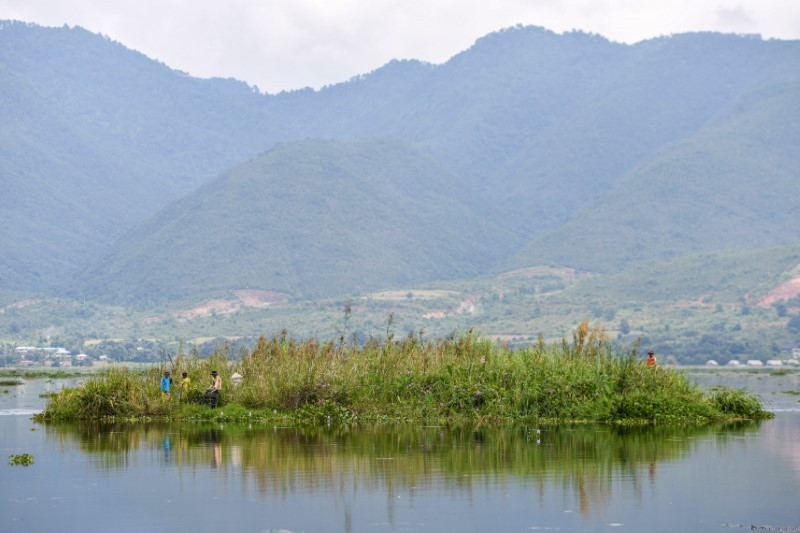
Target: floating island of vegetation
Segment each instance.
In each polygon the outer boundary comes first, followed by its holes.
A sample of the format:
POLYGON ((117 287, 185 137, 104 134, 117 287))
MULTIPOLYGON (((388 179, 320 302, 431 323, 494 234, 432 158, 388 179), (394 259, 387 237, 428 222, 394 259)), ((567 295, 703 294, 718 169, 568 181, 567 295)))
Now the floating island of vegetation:
POLYGON ((118 367, 91 378, 78 388, 66 389, 50 398, 45 410, 36 417, 40 421, 113 419, 118 420, 166 419, 171 420, 281 420, 299 423, 331 423, 367 421, 475 422, 479 423, 600 421, 605 422, 704 423, 718 421, 771 418, 758 397, 745 391, 719 388, 706 391, 688 380, 683 373, 668 368, 648 367, 637 354, 636 348, 619 352, 607 340, 602 330, 582 323, 571 340, 547 345, 541 338, 537 346, 511 349, 471 333, 440 340, 424 340, 413 334, 397 342, 390 333, 384 339, 372 339, 361 346, 340 339, 323 343, 315 340, 300 342, 283 335, 267 339, 262 337, 253 350, 233 354, 233 348, 223 344, 206 360, 179 354, 170 369, 175 378, 170 399, 162 398, 159 383, 163 367, 135 373, 118 367), (216 368, 223 379, 222 402, 215 410, 203 401, 211 370, 216 368), (187 372, 192 382, 185 392, 179 386, 181 372, 187 372), (237 373, 243 378, 239 384, 233 384, 230 377, 237 373))

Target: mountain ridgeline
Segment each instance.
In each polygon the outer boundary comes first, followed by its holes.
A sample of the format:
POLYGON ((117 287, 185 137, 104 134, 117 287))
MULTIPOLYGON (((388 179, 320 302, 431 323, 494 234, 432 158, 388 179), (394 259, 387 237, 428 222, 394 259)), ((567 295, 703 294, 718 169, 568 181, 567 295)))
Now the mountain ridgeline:
POLYGON ((530 265, 565 266, 607 274, 691 254, 800 245, 800 42, 708 33, 683 34, 624 45, 578 31, 561 35, 536 27, 517 27, 490 34, 440 66, 409 60, 391 62, 373 72, 321 89, 264 94, 236 80, 196 79, 80 28, 47 28, 15 22, 0 22, 0 180, 0 208, 8 230, 0 233, 0 290, 40 292, 124 303, 197 299, 236 289, 268 289, 301 298, 351 294, 436 280, 473 277, 530 265))

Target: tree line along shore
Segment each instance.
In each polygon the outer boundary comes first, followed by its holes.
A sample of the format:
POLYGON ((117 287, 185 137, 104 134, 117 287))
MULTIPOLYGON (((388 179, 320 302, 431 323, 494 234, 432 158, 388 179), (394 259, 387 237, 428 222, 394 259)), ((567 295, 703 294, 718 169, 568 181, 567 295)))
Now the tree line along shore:
POLYGON ((391 333, 359 345, 341 338, 327 342, 294 340, 285 333, 268 339, 262 336, 254 349, 235 353, 232 346, 223 343, 208 359, 179 354, 170 366, 135 372, 117 366, 88 379, 83 385, 53 394, 38 421, 109 420, 214 420, 288 420, 300 423, 333 423, 356 421, 400 421, 504 423, 533 421, 548 422, 692 423, 771 418, 760 398, 744 390, 716 388, 707 392, 678 371, 647 365, 637 352, 638 345, 628 349, 613 347, 600 328, 591 329, 585 321, 574 332, 571 339, 547 345, 541 338, 536 346, 511 349, 470 332, 445 339, 427 340, 414 334, 397 341, 391 333), (216 409, 208 406, 205 395, 213 369, 222 377, 221 401, 216 409), (159 382, 165 369, 177 377, 169 397, 162 395, 159 382), (183 371, 191 378, 185 387, 178 382, 183 371), (243 378, 235 384, 230 378, 236 373, 243 378))

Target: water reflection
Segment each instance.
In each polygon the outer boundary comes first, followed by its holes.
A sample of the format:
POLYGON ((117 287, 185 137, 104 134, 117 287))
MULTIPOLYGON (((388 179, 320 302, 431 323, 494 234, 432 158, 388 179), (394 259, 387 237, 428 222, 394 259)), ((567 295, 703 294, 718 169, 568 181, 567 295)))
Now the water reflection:
MULTIPOLYGON (((111 523, 116 533, 177 530, 205 531, 457 531, 509 531, 513 530, 608 531, 688 532, 731 531, 725 524, 764 525, 800 530, 796 499, 800 486, 800 413, 797 395, 781 391, 800 391, 800 375, 705 374, 697 378, 705 384, 745 387, 769 399, 778 416, 764 423, 696 428, 581 426, 526 428, 365 427, 325 429, 219 425, 38 425, 25 416, 0 416, 0 449, 6 453, 32 453, 37 463, 28 469, 5 466, 0 477, 0 532, 57 531, 77 516, 93 516, 96 520, 80 522, 82 531, 106 531, 111 523)), ((40 394, 63 386, 61 381, 32 380, 0 398, 0 410, 40 409, 45 401, 40 394)))
POLYGON ((452 428, 436 427, 286 428, 255 426, 185 425, 111 425, 93 424, 47 425, 47 438, 56 441, 61 449, 76 446, 97 458, 93 463, 99 469, 114 470, 128 468, 132 457, 177 468, 179 472, 210 468, 229 478, 240 477, 245 484, 254 483, 261 497, 284 496, 294 492, 331 493, 347 487, 352 491, 386 491, 389 501, 400 491, 411 495, 435 482, 439 489, 468 494, 478 486, 526 483, 541 495, 553 482, 574 495, 580 513, 588 518, 594 510, 607 506, 613 486, 622 482, 639 493, 643 484, 655 484, 661 463, 673 461, 692 452, 700 436, 716 439, 719 447, 725 447, 727 442, 758 431, 758 423, 743 423, 719 427, 656 427, 570 426, 534 428, 452 428))

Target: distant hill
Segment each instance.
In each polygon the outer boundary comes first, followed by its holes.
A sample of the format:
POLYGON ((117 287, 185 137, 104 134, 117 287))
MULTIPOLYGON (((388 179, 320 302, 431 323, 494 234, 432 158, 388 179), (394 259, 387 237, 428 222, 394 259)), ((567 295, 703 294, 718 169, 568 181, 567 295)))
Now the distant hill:
POLYGON ((800 70, 800 43, 707 33, 678 35, 625 45, 577 31, 560 35, 541 28, 517 27, 489 34, 441 66, 411 60, 393 61, 371 73, 325 88, 264 95, 236 80, 198 80, 86 30, 0 22, 0 174, 3 181, 0 211, 8 229, 0 234, 0 289, 126 301, 197 297, 216 291, 244 288, 271 289, 299 296, 339 294, 435 279, 452 279, 542 263, 612 273, 645 262, 710 251, 797 243, 797 91, 792 76, 800 70))
MULTIPOLYGON (((628 46, 604 44, 595 39, 579 65, 581 73, 594 73, 580 78, 582 91, 568 90, 568 108, 561 119, 552 121, 526 139, 527 143, 502 166, 497 180, 506 186, 505 196, 500 198, 511 212, 520 217, 529 233, 537 233, 561 224, 637 168, 645 164, 670 144, 692 135, 728 108, 735 114, 740 99, 763 85, 800 71, 800 42, 763 41, 729 35, 698 33, 655 39, 628 46), (605 49, 605 58, 596 52, 605 49)), ((554 93, 565 85, 563 77, 554 79, 554 93)))
POLYGON ((66 273, 73 272, 92 255, 166 204, 243 158, 259 151, 270 126, 254 103, 264 99, 245 84, 231 80, 198 80, 177 72, 123 46, 79 28, 45 28, 20 23, 0 22, 0 168, 3 184, 0 206, 5 228, 0 234, 0 285, 31 290, 52 289, 66 273))
POLYGON ((286 293, 294 297, 315 297, 355 293, 432 279, 472 277, 489 268, 501 243, 492 239, 503 231, 473 214, 475 202, 453 192, 458 179, 429 156, 398 141, 382 140, 352 141, 300 141, 282 145, 231 170, 182 199, 168 206, 149 222, 118 241, 84 278, 86 296, 120 304, 142 300, 157 304, 194 295, 218 295, 234 289, 264 289, 286 293))
POLYGON ((753 305, 779 284, 783 275, 794 270, 800 263, 800 246, 759 248, 743 250, 729 250, 686 255, 674 259, 640 264, 617 274, 592 277, 568 289, 563 298, 573 302, 589 302, 596 305, 602 304, 610 308, 624 307, 639 303, 689 302, 707 299, 711 302, 739 302, 745 305, 753 305))
POLYGON ((629 173, 606 193, 595 198, 565 224, 533 241, 522 250, 511 264, 544 264, 565 265, 586 270, 611 272, 622 270, 632 265, 677 257, 692 253, 731 249, 750 249, 771 246, 800 244, 800 105, 800 79, 790 79, 765 86, 737 100, 696 133, 673 143, 629 173))

